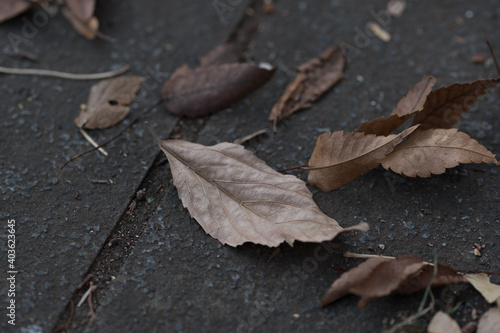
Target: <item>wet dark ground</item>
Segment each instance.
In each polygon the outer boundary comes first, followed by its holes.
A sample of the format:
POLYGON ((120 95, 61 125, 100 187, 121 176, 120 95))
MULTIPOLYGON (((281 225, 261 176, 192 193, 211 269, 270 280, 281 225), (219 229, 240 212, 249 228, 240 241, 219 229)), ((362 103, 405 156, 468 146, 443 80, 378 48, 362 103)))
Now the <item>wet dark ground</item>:
MULTIPOLYGON (((322 309, 318 300, 338 276, 361 261, 344 259, 345 251, 389 255, 416 254, 429 261, 436 250, 439 261, 462 270, 500 271, 500 220, 499 167, 484 164, 460 166, 443 175, 422 179, 405 178, 377 168, 338 190, 326 194, 313 188, 314 198, 322 210, 345 227, 368 221, 372 229, 366 233, 341 235, 329 243, 282 245, 278 254, 269 261, 275 249, 248 244, 235 248, 224 246, 204 232, 183 207, 172 184, 170 169, 143 123, 146 119, 162 138, 181 138, 209 145, 233 140, 264 128, 269 134, 245 144, 274 169, 307 163, 318 135, 329 130, 351 131, 368 119, 389 114, 400 98, 426 73, 438 78, 436 87, 498 75, 490 61, 475 65, 469 58, 480 51, 489 59, 485 37, 500 51, 500 2, 486 1, 475 4, 469 1, 410 1, 403 17, 383 20, 393 39, 388 44, 371 35, 359 36, 368 22, 385 18, 376 14, 385 9, 387 1, 353 2, 327 1, 276 1, 274 14, 263 14, 261 2, 223 1, 230 10, 221 17, 211 1, 178 1, 163 2, 99 1, 96 10, 102 32, 120 40, 117 45, 103 40, 88 41, 76 34, 60 13, 28 32, 24 26, 38 14, 31 12, 0 25, 0 34, 5 52, 12 48, 13 33, 24 38, 16 47, 39 55, 38 63, 0 55, 0 66, 33 67, 81 73, 107 71, 130 63, 131 73, 148 77, 125 123, 106 130, 90 132, 99 143, 109 139, 160 98, 161 85, 175 68, 185 63, 196 66, 199 57, 237 32, 241 20, 256 20, 262 23, 249 58, 274 64, 279 70, 268 84, 229 109, 201 120, 175 118, 159 105, 107 147, 107 159, 95 151, 59 171, 58 167, 72 156, 90 148, 73 123, 94 81, 77 81, 29 76, 1 75, 0 218, 4 227, 2 234, 3 272, 7 271, 6 221, 16 220, 16 327, 9 325, 4 313, 0 326, 2 332, 49 332, 65 324, 86 288, 76 289, 90 272, 97 289, 92 298, 95 316, 88 318, 89 304, 75 308, 67 332, 172 331, 378 332, 417 310, 422 294, 389 297, 373 302, 359 311, 356 297, 350 296, 322 309), (292 77, 296 66, 340 41, 351 45, 344 80, 310 108, 288 118, 273 135, 266 116, 292 77), (481 257, 473 256, 474 243, 485 244, 481 257), (145 189, 146 199, 136 201, 136 191, 145 189), (132 214, 126 214, 134 199, 137 206, 132 214), (108 184, 92 184, 93 179, 108 180, 108 184)), ((500 151, 500 121, 497 91, 480 98, 477 108, 458 126, 496 154, 500 151)), ((470 286, 435 289, 438 310, 462 304, 453 316, 463 325, 490 307, 470 286)), ((8 305, 6 279, 1 278, 2 310, 8 305)), ((306 171, 293 172, 306 180, 306 171)))

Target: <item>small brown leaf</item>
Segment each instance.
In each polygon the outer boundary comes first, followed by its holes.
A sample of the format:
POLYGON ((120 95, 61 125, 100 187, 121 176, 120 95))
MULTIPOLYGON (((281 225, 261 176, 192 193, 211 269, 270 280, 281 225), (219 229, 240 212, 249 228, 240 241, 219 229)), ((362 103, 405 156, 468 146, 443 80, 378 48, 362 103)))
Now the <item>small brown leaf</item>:
POLYGON ((368 134, 382 135, 386 136, 388 135, 398 128, 415 113, 422 110, 426 99, 436 81, 434 77, 425 75, 422 80, 413 87, 398 103, 396 107, 388 118, 380 117, 370 121, 367 121, 360 126, 355 132, 361 132, 368 134))
POLYGON ((89 97, 86 109, 82 110, 75 120, 75 124, 80 128, 95 129, 103 129, 115 125, 125 118, 130 109, 128 106, 133 100, 138 89, 145 78, 136 76, 127 76, 103 80, 91 87, 89 97))
POLYGON ((411 177, 430 177, 431 174, 443 174, 447 168, 451 168, 457 166, 461 163, 498 163, 493 154, 468 135, 453 128, 451 129, 431 129, 423 131, 418 130, 413 133, 389 155, 382 162, 382 166, 388 170, 411 177))
POLYGON ((199 59, 200 63, 199 67, 202 67, 214 65, 218 65, 228 63, 234 63, 239 62, 242 56, 246 49, 246 46, 240 43, 226 43, 218 46, 199 59))
POLYGON ((162 91, 162 94, 167 110, 179 116, 196 117, 204 116, 218 111, 228 107, 233 103, 243 98, 267 82, 272 76, 275 70, 270 68, 269 64, 241 63, 226 63, 218 65, 199 67, 193 70, 187 70, 177 71, 165 84, 162 91))
POLYGON ((345 133, 342 131, 324 133, 318 139, 309 163, 310 168, 308 180, 311 185, 315 186, 324 191, 330 191, 338 188, 348 183, 365 172, 377 167, 384 158, 393 151, 396 146, 407 136, 415 130, 417 126, 414 126, 397 135, 381 136, 377 136, 370 134, 366 135, 359 132, 345 133))
POLYGON ((305 242, 320 242, 332 239, 339 233, 354 230, 367 230, 366 224, 344 229, 334 220, 321 212, 313 200, 312 195, 302 180, 290 175, 283 175, 272 169, 239 144, 222 143, 209 147, 180 140, 159 141, 160 147, 169 160, 175 185, 183 204, 206 232, 224 244, 235 246, 248 242, 270 246, 277 246, 284 241, 292 245, 297 240, 305 242))
POLYGON ((89 40, 95 39, 97 32, 99 28, 99 22, 97 18, 92 16, 91 18, 85 21, 80 20, 72 11, 67 8, 63 8, 62 11, 63 14, 77 32, 84 37, 89 40))
MULTIPOLYGON (((342 274, 340 278, 333 283, 321 302, 321 305, 324 306, 351 293, 361 297, 358 305, 361 309, 366 306, 368 302, 374 299, 389 295, 393 293, 401 293, 406 294, 411 293, 425 289, 430 282, 433 274, 434 267, 425 263, 421 259, 414 255, 409 255, 405 256, 401 256, 391 259, 380 257, 372 258, 362 263, 358 266, 342 274)), ((468 282, 454 270, 447 266, 438 264, 438 271, 432 287, 455 283, 468 282)))
POLYGON ((477 333, 498 333, 500 326, 500 310, 497 306, 496 308, 491 308, 483 315, 479 321, 477 328, 477 333))
POLYGON ((317 99, 339 81, 343 78, 343 72, 345 64, 345 57, 343 48, 339 45, 334 45, 329 48, 318 57, 314 58, 298 67, 299 73, 297 76, 286 88, 284 92, 272 109, 268 120, 273 121, 275 128, 278 121, 301 109, 310 107, 311 103, 317 99))
POLYGON ((453 319, 446 313, 442 311, 438 311, 433 317, 429 324, 427 328, 427 333, 462 333, 461 329, 457 322, 453 319))
POLYGON ((2 0, 0 3, 0 23, 7 20, 12 18, 28 10, 41 1, 12 0, 2 0))
POLYGON ((76 17, 76 18, 82 22, 86 22, 92 18, 94 13, 95 7, 95 0, 66 0, 67 5, 69 9, 76 17))
POLYGON ((446 87, 439 88, 428 95, 424 105, 423 110, 417 113, 413 121, 413 125, 421 124, 420 129, 424 130, 432 128, 443 128, 448 129, 462 119, 461 115, 469 109, 471 104, 477 101, 477 98, 485 93, 487 89, 497 86, 500 82, 500 77, 493 79, 483 79, 477 80, 471 83, 455 83, 446 87))

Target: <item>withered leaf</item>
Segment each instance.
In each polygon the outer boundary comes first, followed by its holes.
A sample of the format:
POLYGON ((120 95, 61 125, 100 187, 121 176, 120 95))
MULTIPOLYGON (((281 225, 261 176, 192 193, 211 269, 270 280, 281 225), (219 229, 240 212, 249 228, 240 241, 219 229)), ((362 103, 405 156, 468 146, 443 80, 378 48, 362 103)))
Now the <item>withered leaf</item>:
POLYGON ((95 0, 66 0, 66 3, 69 9, 76 17, 76 18, 82 22, 85 22, 91 19, 93 16, 95 8, 95 0))
POLYGON ((481 293, 481 295, 488 301, 486 302, 492 303, 496 301, 500 301, 500 285, 497 285, 490 282, 490 278, 486 274, 482 273, 476 274, 466 274, 465 277, 473 286, 477 290, 481 293))
POLYGON ((345 57, 343 48, 339 45, 335 45, 330 47, 318 57, 312 59, 298 67, 299 72, 295 79, 287 86, 284 92, 278 101, 273 107, 268 120, 273 121, 275 129, 278 121, 301 109, 310 107, 312 103, 339 81, 343 78, 343 72, 345 64, 345 57))
POLYGON ((393 151, 396 146, 407 136, 415 130, 417 126, 414 126, 397 135, 379 136, 358 132, 346 133, 339 131, 332 133, 325 133, 318 137, 317 143, 309 162, 310 169, 308 179, 310 184, 324 191, 330 191, 338 188, 348 183, 365 172, 377 167, 384 158, 393 151))
POLYGON ((498 333, 498 332, 500 325, 500 308, 496 307, 497 308, 491 308, 483 315, 479 321, 477 328, 477 333, 498 333))
POLYGON ((461 329, 457 322, 453 319, 446 313, 442 311, 438 311, 433 317, 429 324, 427 328, 427 333, 462 333, 461 329))
POLYGON ((233 103, 243 98, 267 82, 272 76, 275 70, 270 68, 269 64, 241 63, 224 63, 224 64, 200 67, 193 70, 184 69, 182 72, 178 72, 169 79, 163 87, 162 94, 167 110, 179 116, 196 117, 204 116, 218 111, 228 107, 233 103))
MULTIPOLYGON (((395 293, 406 294, 424 290, 430 282, 432 278, 434 267, 425 263, 415 255, 408 255, 406 256, 400 256, 393 259, 378 257, 369 259, 358 266, 342 274, 340 278, 333 283, 321 302, 321 305, 324 306, 341 298, 351 293, 361 297, 357 305, 361 308, 365 307, 369 301, 395 293)), ((450 284, 467 282, 467 280, 450 267, 444 265, 438 264, 437 274, 432 285, 434 287, 450 284)))
POLYGON ((270 246, 277 246, 284 241, 292 245, 296 240, 306 242, 320 242, 332 239, 339 233, 354 230, 367 230, 366 224, 344 229, 333 219, 322 213, 313 200, 312 195, 302 180, 290 175, 281 175, 240 145, 229 143, 222 143, 208 147, 180 140, 159 141, 160 147, 169 160, 175 185, 183 204, 208 234, 225 244, 236 246, 248 242, 270 246))
POLYGON ((28 10, 41 1, 12 0, 2 0, 0 3, 0 23, 16 16, 28 10))
POLYGON ((366 134, 385 135, 384 136, 388 135, 398 128, 415 113, 422 110, 426 99, 436 81, 434 77, 427 75, 409 91, 406 96, 401 99, 388 118, 380 117, 364 123, 355 131, 357 132, 362 132, 366 134))
POLYGON ((242 56, 246 49, 246 46, 240 43, 226 43, 218 46, 199 59, 200 63, 199 67, 203 67, 213 65, 218 65, 226 63, 234 63, 239 62, 242 56))
POLYGON ((99 22, 97 18, 93 16, 89 19, 85 21, 80 20, 71 10, 67 8, 63 8, 62 11, 63 14, 77 32, 84 37, 89 40, 95 39, 97 32, 99 28, 99 22))
POLYGON ((401 174, 411 177, 428 177, 432 174, 443 174, 447 168, 451 168, 457 166, 461 163, 498 163, 494 155, 483 146, 466 134, 455 129, 446 129, 436 128, 422 131, 419 129, 413 133, 390 154, 382 161, 382 165, 386 170, 390 169, 395 172, 401 174))
POLYGON ((461 115, 469 109, 472 103, 476 102, 478 97, 484 94, 488 88, 496 87, 500 82, 500 78, 492 79, 480 79, 470 83, 455 83, 448 86, 440 88, 430 93, 427 97, 422 111, 417 112, 413 121, 413 125, 420 124, 420 129, 424 130, 432 128, 450 128, 455 124, 462 119, 461 115))
POLYGON ((75 124, 80 128, 93 129, 102 129, 110 127, 118 123, 126 117, 130 109, 128 105, 132 102, 138 89, 145 78, 137 76, 125 76, 103 80, 92 86, 86 108, 82 110, 75 120, 75 124))

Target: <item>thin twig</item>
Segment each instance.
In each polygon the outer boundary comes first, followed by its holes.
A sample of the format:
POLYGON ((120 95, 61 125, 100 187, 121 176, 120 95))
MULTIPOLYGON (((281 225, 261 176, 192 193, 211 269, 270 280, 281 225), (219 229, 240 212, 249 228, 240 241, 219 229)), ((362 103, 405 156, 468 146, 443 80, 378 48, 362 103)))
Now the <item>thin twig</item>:
POLYGON ((77 287, 77 289, 82 289, 93 277, 93 273, 92 275, 91 273, 87 275, 77 287))
POLYGON ((93 147, 97 148, 100 153, 107 157, 108 155, 108 154, 104 149, 99 147, 99 143, 98 145, 83 128, 79 128, 80 132, 84 137, 93 147))
POLYGON ((93 285, 92 286, 92 282, 90 282, 90 287, 91 285, 90 292, 88 298, 88 302, 90 313, 90 314, 92 317, 95 316, 95 313, 92 302, 92 298, 93 290, 94 292, 97 288, 97 286, 93 285))
POLYGON ((124 128, 113 137, 98 146, 76 155, 72 157, 59 167, 58 169, 61 170, 69 164, 75 160, 92 152, 100 148, 105 146, 119 137, 127 130, 133 126, 140 118, 149 112, 164 101, 160 100, 158 102, 148 108, 131 121, 131 123, 124 128))
POLYGON ((243 143, 252 139, 262 134, 265 134, 266 132, 266 130, 265 129, 261 129, 261 130, 254 132, 242 138, 241 138, 234 140, 234 143, 237 144, 243 144, 243 143))
POLYGON ((70 311, 70 315, 68 319, 64 324, 59 326, 54 329, 51 333, 57 333, 66 331, 73 318, 74 314, 74 304, 73 300, 70 299, 70 304, 71 306, 70 311))
POLYGON ((495 66, 499 75, 500 75, 500 67, 495 56, 493 49, 489 41, 487 40, 486 39, 487 46, 488 44, 489 50, 490 52, 492 57, 495 64, 495 66))
MULTIPOLYGON (((351 258, 356 258, 367 259, 380 257, 381 258, 388 259, 392 259, 392 260, 396 259, 396 257, 390 256, 377 255, 369 254, 362 254, 346 252, 345 254, 344 252, 344 257, 351 258)), ((423 261, 424 264, 432 266, 435 264, 423 261)))
POLYGON ((292 170, 301 169, 308 167, 308 163, 292 167, 280 169, 278 169, 275 171, 281 172, 288 171, 292 170))
POLYGON ((79 74, 71 73, 49 70, 40 69, 20 68, 14 68, 4 67, 0 66, 0 73, 7 74, 23 75, 27 75, 48 76, 61 78, 75 80, 95 80, 108 78, 113 77, 119 75, 128 71, 130 67, 129 65, 125 65, 125 66, 117 70, 99 73, 79 74))
POLYGON ((84 302, 90 294, 92 292, 96 290, 97 288, 97 286, 92 284, 89 287, 89 288, 84 294, 77 305, 77 307, 80 307, 84 302))

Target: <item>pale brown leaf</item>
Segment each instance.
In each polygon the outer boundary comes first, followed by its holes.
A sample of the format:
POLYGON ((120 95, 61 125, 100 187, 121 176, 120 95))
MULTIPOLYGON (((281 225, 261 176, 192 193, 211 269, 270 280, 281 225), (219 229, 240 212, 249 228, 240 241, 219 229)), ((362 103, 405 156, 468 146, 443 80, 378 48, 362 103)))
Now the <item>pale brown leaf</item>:
POLYGON ((94 13, 95 7, 95 0, 66 0, 67 5, 70 10, 76 17, 76 18, 82 22, 86 22, 92 18, 94 13))
POLYGON ((438 311, 433 317, 429 324, 427 328, 427 333, 462 333, 461 329, 457 322, 453 319, 446 313, 442 311, 438 311))
POLYGON ((89 19, 85 21, 80 20, 72 11, 67 8, 63 8, 62 11, 63 14, 77 32, 84 37, 89 40, 93 40, 96 36, 99 28, 99 22, 97 18, 93 16, 89 19))
POLYGON ((486 302, 492 303, 500 299, 500 285, 497 285, 490 282, 489 276, 483 273, 476 274, 466 274, 465 277, 473 286, 476 290, 480 292, 483 297, 488 301, 486 302))
POLYGON ((26 11, 31 8, 36 4, 41 1, 36 1, 32 2, 24 0, 0 0, 0 23, 16 16, 26 11))
POLYGON ((162 94, 167 110, 176 115, 190 117, 198 117, 207 115, 229 107, 233 103, 243 98, 267 82, 272 76, 275 70, 270 68, 268 64, 242 63, 223 63, 223 64, 199 67, 191 71, 186 65, 176 71, 163 87, 162 94))
POLYGON ((183 204, 208 234, 225 244, 236 246, 248 242, 270 246, 276 246, 285 241, 291 246, 296 240, 306 242, 320 242, 332 239, 339 233, 354 230, 367 230, 366 224, 344 229, 335 220, 323 214, 312 199, 312 195, 302 180, 290 175, 283 175, 272 169, 242 146, 230 143, 222 143, 208 147, 180 140, 159 141, 160 147, 169 160, 175 185, 183 204))
POLYGON ((498 333, 500 329, 500 309, 497 307, 493 307, 495 308, 490 308, 480 319, 477 328, 477 333, 498 333))
POLYGON ((417 113, 413 121, 413 125, 421 124, 420 128, 423 130, 433 128, 450 128, 455 124, 462 119, 461 115, 469 109, 472 103, 476 102, 478 97, 484 94, 488 88, 496 87, 500 82, 500 77, 493 79, 483 79, 477 80, 471 83, 455 83, 446 87, 439 88, 428 95, 424 105, 423 110, 417 113))
POLYGON ((415 130, 417 126, 414 126, 397 135, 381 136, 377 136, 370 134, 366 135, 360 132, 345 133, 341 131, 325 133, 318 137, 317 143, 309 162, 310 169, 308 179, 310 184, 324 191, 330 191, 338 188, 348 183, 362 174, 367 172, 372 169, 377 167, 384 158, 393 151, 396 146, 407 136, 415 130))
POLYGON ((103 80, 92 86, 86 108, 82 110, 75 120, 75 124, 80 128, 95 129, 103 129, 115 125, 125 118, 130 109, 128 105, 132 102, 138 89, 145 78, 137 76, 127 76, 103 80))
POLYGON ((380 117, 364 123, 355 131, 358 132, 362 132, 366 134, 384 135, 384 136, 388 135, 398 128, 415 113, 421 111, 427 97, 436 81, 434 77, 426 75, 408 92, 406 96, 401 99, 388 118, 380 117))
POLYGON ((284 118, 301 109, 310 107, 311 103, 317 99, 339 81, 343 78, 343 72, 345 64, 345 57, 343 48, 337 44, 329 48, 316 58, 312 59, 298 67, 299 72, 295 79, 287 86, 284 92, 278 101, 273 107, 268 120, 273 121, 275 128, 277 122, 284 118))
MULTIPOLYGON (((342 274, 340 278, 333 283, 321 301, 321 305, 324 306, 341 298, 351 293, 361 297, 358 306, 361 308, 365 307, 369 301, 395 293, 407 294, 423 290, 431 283, 434 267, 425 263, 421 259, 414 255, 408 255, 406 256, 400 256, 393 259, 380 257, 372 258, 362 263, 356 267, 342 274)), ((467 281, 453 269, 447 266, 438 264, 437 275, 432 285, 434 287, 455 283, 462 283, 467 281)))
POLYGON ((423 131, 419 129, 413 133, 390 154, 382 161, 382 165, 386 170, 390 169, 395 172, 401 174, 411 177, 430 177, 431 174, 443 174, 447 168, 451 168, 457 166, 461 163, 498 163, 493 154, 468 135, 455 129, 431 129, 423 131))

